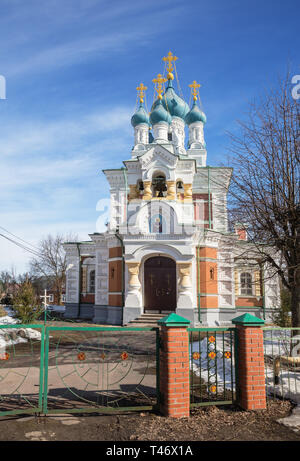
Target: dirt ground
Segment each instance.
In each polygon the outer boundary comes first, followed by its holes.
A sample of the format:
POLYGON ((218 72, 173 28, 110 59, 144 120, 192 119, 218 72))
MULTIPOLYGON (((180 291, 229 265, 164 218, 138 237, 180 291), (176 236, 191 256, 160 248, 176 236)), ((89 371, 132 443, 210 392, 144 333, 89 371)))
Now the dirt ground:
POLYGON ((300 441, 300 432, 295 432, 277 422, 278 419, 288 416, 294 406, 288 401, 277 400, 268 402, 268 409, 255 412, 244 411, 233 406, 211 406, 203 407, 192 410, 190 418, 174 419, 165 417, 152 413, 137 413, 113 415, 59 415, 20 417, 0 417, 0 441, 300 441))
MULTIPOLYGON (((167 418, 152 412, 139 412, 112 414, 108 415, 90 414, 86 415, 70 414, 39 416, 0 416, 0 441, 133 441, 274 441, 300 441, 300 433, 280 424, 277 420, 289 416, 294 406, 289 401, 269 400, 267 409, 255 412, 245 411, 232 405, 199 407, 192 410, 190 418, 177 419, 167 418)), ((142 346, 141 339, 137 337, 138 350, 142 349, 145 341, 145 336, 142 336, 142 346)), ((65 326, 66 322, 53 322, 53 326, 65 326)), ((51 342, 56 343, 56 335, 53 331, 51 342)), ((81 323, 77 326, 90 326, 89 323, 81 323)), ((70 334, 69 341, 73 342, 75 338, 70 334)))

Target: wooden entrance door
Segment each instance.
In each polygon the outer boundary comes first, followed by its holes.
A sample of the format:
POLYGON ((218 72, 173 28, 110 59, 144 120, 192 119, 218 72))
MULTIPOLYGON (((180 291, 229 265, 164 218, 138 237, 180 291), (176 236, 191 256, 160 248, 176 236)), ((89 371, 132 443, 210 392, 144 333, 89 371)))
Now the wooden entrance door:
POLYGON ((144 311, 176 311, 176 263, 171 259, 166 257, 158 256, 147 259, 144 265, 144 311))

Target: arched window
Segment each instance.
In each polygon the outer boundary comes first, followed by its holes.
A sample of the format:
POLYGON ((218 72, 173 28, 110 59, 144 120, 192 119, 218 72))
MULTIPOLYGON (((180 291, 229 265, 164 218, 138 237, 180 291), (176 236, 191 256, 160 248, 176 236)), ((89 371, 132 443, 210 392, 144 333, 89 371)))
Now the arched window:
POLYGON ((245 295, 252 295, 252 278, 251 273, 246 272, 242 272, 240 276, 240 294, 245 295))
POLYGON ((95 293, 95 270, 93 270, 90 272, 89 279, 89 293, 95 293))

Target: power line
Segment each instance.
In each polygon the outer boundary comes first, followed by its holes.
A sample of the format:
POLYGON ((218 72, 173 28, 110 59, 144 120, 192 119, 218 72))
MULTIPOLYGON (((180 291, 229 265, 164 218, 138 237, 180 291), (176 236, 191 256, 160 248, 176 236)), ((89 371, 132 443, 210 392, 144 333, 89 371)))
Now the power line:
POLYGON ((6 229, 4 227, 0 226, 0 229, 4 230, 4 231, 25 243, 27 245, 28 245, 38 251, 41 251, 38 248, 26 241, 12 233, 6 229))
POLYGON ((42 256, 42 255, 16 241, 0 233, 0 236, 6 239, 12 243, 16 245, 22 249, 32 254, 33 255, 41 258, 42 256))

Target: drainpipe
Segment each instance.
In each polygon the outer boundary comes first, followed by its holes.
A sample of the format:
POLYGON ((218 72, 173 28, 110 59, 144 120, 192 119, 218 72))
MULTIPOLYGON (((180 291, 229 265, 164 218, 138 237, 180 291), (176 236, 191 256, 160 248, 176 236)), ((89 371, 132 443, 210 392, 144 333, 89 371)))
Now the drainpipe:
POLYGON ((121 321, 123 326, 124 304, 125 306, 125 269, 124 250, 124 246, 123 239, 120 237, 119 232, 119 228, 116 229, 115 236, 117 237, 121 244, 122 252, 122 291, 121 289, 122 295, 122 319, 121 321))
POLYGON ((126 172, 126 168, 122 167, 121 169, 122 169, 124 177, 125 183, 125 192, 126 208, 126 215, 125 219, 128 225, 127 219, 128 215, 128 184, 126 172))
POLYGON ((265 287, 264 274, 264 270, 262 266, 261 271, 261 272, 262 294, 263 311, 263 320, 267 319, 266 318, 265 311, 265 287))
POLYGON ((196 247, 197 266, 197 281, 198 291, 197 295, 198 301, 198 319, 200 324, 202 323, 201 318, 201 303, 200 284, 200 247, 196 247))
POLYGON ((209 211, 208 209, 209 213, 209 229, 211 229, 211 207, 210 190, 210 168, 211 167, 207 166, 208 174, 208 201, 209 211))
POLYGON ((79 260, 79 278, 78 295, 78 305, 77 318, 81 317, 80 316, 80 312, 81 294, 81 260, 80 256, 79 243, 76 243, 77 248, 78 252, 79 260))

